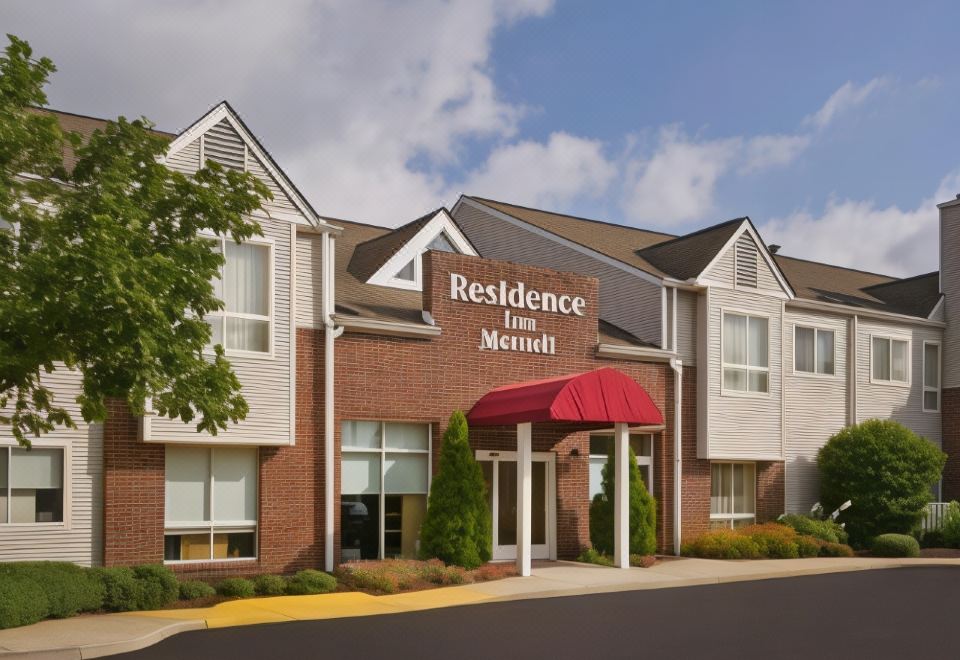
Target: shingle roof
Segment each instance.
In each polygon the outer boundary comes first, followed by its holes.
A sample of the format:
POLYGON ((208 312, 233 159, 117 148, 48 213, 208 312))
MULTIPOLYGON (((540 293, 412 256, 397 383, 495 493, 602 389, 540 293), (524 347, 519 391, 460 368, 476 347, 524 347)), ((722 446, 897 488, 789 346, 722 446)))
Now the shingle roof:
MULTIPOLYGON (((39 114, 55 116, 62 130, 79 134, 84 144, 88 141, 95 131, 104 129, 108 122, 107 120, 45 108, 28 108, 28 112, 39 114)), ((72 170, 77 161, 77 159, 71 146, 65 145, 63 154, 64 166, 68 171, 72 170)), ((153 129, 152 133, 170 140, 177 136, 174 134, 153 129)))
POLYGON ((368 279, 375 273, 434 217, 439 212, 444 209, 441 207, 385 234, 380 235, 357 244, 349 263, 348 268, 356 277, 364 281, 368 279))
POLYGON ((708 228, 654 245, 640 251, 641 255, 664 272, 675 278, 683 280, 694 278, 701 274, 739 228, 748 218, 737 218, 708 228))
MULTIPOLYGON (((481 204, 656 276, 688 279, 699 274, 746 218, 735 219, 682 236, 678 236, 568 215, 549 212, 478 197, 469 197, 481 204)), ((799 298, 843 304, 927 318, 940 297, 938 279, 935 273, 904 279, 775 254, 775 260, 784 276, 799 298)))

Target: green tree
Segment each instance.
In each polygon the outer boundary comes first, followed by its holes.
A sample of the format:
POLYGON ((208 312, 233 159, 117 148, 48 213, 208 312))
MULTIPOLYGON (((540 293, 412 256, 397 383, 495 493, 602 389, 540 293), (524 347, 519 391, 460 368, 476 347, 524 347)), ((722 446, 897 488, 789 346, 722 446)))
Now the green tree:
POLYGON ((0 218, 5 222, 0 230, 0 424, 9 425, 21 445, 59 425, 73 427, 75 422, 42 382, 41 374, 56 369, 77 369, 83 380, 77 401, 85 422, 105 420, 107 398, 124 399, 134 414, 143 414, 148 397, 157 413, 188 422, 198 418, 197 429, 213 433, 245 417, 248 407, 240 393, 240 384, 218 345, 210 358, 202 352, 212 336, 203 316, 222 307, 211 284, 224 260, 201 230, 239 241, 261 232, 258 224, 248 218, 271 193, 251 174, 224 169, 210 161, 192 177, 175 172, 161 164, 169 139, 153 132, 147 119, 111 121, 82 145, 79 136, 63 132, 53 116, 33 109, 47 103, 44 87, 55 67, 48 58, 34 59, 28 43, 8 34, 9 44, 0 60, 0 218), (77 161, 69 172, 63 165, 63 153, 72 149, 77 161))
MULTIPOLYGON (((633 449, 629 447, 629 465, 628 469, 629 483, 628 497, 629 509, 629 550, 630 554, 650 555, 656 552, 656 502, 647 490, 640 475, 633 449)), ((614 513, 615 479, 614 454, 612 450, 608 460, 602 471, 602 492, 595 495, 590 506, 590 536, 593 547, 598 551, 605 554, 614 554, 614 513)))
POLYGON ((939 480, 947 456, 933 444, 895 421, 874 419, 844 429, 833 436, 818 454, 821 500, 826 511, 833 511, 848 500, 853 504, 840 513, 838 520, 846 526, 852 545, 866 548, 875 536, 885 533, 908 533, 919 525, 923 512, 931 497, 931 486, 939 480))
POLYGON ((421 554, 423 558, 438 558, 447 563, 472 569, 490 560, 492 551, 492 520, 486 497, 486 486, 482 471, 469 446, 467 420, 459 409, 451 415, 443 440, 438 472, 432 481, 426 516, 421 531, 421 554))

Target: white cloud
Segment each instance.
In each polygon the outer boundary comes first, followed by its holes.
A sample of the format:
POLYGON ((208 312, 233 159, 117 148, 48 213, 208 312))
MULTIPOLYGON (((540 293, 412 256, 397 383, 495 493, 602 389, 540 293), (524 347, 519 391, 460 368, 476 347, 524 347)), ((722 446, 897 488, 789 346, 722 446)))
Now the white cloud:
POLYGON ((742 139, 736 138, 697 142, 689 139, 676 125, 662 129, 656 151, 648 158, 636 158, 627 165, 623 204, 623 208, 630 220, 650 226, 667 226, 703 217, 712 207, 717 179, 727 171, 742 146, 742 139))
POLYGON ((864 103, 869 97, 889 84, 889 79, 882 77, 872 79, 863 85, 858 85, 849 80, 832 94, 818 111, 804 118, 804 125, 811 125, 818 129, 824 129, 840 115, 849 110, 864 103))
POLYGON ((896 206, 878 207, 872 200, 830 200, 820 214, 801 211, 764 223, 759 229, 765 241, 782 245, 784 254, 896 276, 907 276, 936 270, 938 266, 938 203, 952 199, 960 190, 960 170, 944 177, 935 193, 912 209, 901 209, 896 206))
POLYGON ((746 174, 774 167, 784 166, 792 162, 810 145, 811 139, 809 135, 761 135, 749 139, 745 145, 744 161, 739 172, 746 174))
POLYGON ((558 132, 550 135, 546 143, 523 141, 499 147, 492 152, 483 166, 470 174, 461 186, 462 191, 526 205, 560 209, 580 198, 587 197, 596 199, 606 192, 617 173, 615 165, 604 156, 601 142, 558 132))

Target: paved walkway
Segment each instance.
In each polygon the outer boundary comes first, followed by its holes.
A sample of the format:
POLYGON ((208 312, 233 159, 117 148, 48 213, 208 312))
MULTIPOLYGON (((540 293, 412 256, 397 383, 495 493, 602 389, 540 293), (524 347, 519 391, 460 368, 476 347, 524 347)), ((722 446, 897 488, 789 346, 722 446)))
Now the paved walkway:
POLYGON ((140 649, 181 631, 287 621, 326 619, 406 612, 479 603, 632 590, 654 589, 904 566, 960 565, 960 559, 897 559, 829 558, 786 560, 726 561, 670 558, 650 568, 624 570, 564 562, 547 562, 534 565, 533 576, 386 596, 372 596, 360 593, 343 593, 309 596, 287 596, 230 601, 206 608, 88 616, 46 621, 29 626, 0 631, 0 658, 86 659, 140 649))

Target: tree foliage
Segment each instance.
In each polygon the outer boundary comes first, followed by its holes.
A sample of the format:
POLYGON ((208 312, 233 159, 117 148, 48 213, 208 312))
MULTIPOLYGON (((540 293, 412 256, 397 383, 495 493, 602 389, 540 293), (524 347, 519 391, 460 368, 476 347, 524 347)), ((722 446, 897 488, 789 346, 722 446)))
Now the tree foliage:
MULTIPOLYGON (((656 502, 646 489, 641 477, 633 449, 629 447, 629 489, 628 493, 629 513, 629 554, 652 555, 656 550, 656 502)), ((590 507, 590 537, 593 548, 602 553, 611 555, 614 551, 614 511, 615 481, 614 452, 611 452, 607 462, 602 469, 602 492, 595 495, 590 507)))
POLYGON ((0 424, 8 424, 22 445, 59 425, 76 426, 69 413, 42 382, 42 374, 63 368, 77 370, 82 377, 79 408, 85 422, 105 420, 107 398, 123 399, 135 415, 143 414, 148 398, 158 414, 197 423, 197 430, 213 433, 245 417, 248 407, 240 393, 241 386, 219 346, 207 355, 203 354, 212 334, 203 316, 224 306, 210 285, 224 261, 206 233, 240 241, 262 232, 249 215, 271 196, 265 185, 250 174, 224 168, 210 161, 191 177, 171 170, 162 163, 169 138, 153 132, 147 119, 112 121, 82 144, 79 136, 61 131, 55 116, 33 109, 47 104, 44 87, 55 66, 49 59, 33 59, 29 44, 11 35, 0 64, 0 216, 6 223, 0 230, 0 424), (76 163, 69 172, 63 164, 65 149, 74 152, 76 163))
POLYGON ((872 539, 882 533, 908 533, 919 524, 924 510, 931 498, 931 487, 939 480, 947 456, 933 444, 895 421, 874 419, 844 429, 833 436, 818 454, 821 487, 821 501, 826 511, 833 511, 849 500, 853 504, 839 514, 838 520, 846 526, 852 545, 866 548, 872 539))
POLYGON ((421 554, 424 559, 437 558, 447 563, 472 569, 490 560, 492 551, 492 522, 486 496, 486 486, 481 468, 469 446, 467 421, 462 411, 455 411, 451 416, 443 440, 438 472, 432 481, 427 512, 421 531, 421 554))

